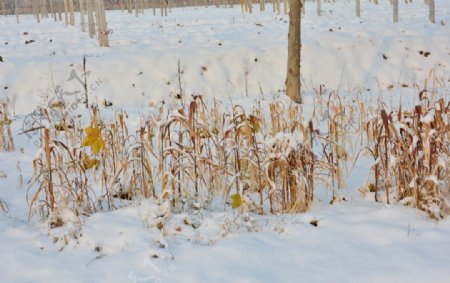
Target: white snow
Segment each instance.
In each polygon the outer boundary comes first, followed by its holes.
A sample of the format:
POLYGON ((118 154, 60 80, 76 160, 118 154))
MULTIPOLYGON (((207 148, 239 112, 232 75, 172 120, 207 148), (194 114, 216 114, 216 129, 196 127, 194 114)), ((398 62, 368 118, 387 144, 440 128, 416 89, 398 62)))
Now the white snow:
MULTIPOLYGON (((103 114, 113 116, 118 108, 126 110, 131 126, 138 127, 141 122, 139 117, 158 113, 157 102, 174 103, 169 97, 178 93, 177 62, 182 66, 182 89, 187 95, 198 94, 226 102, 230 99, 251 109, 256 99, 283 96, 287 54, 287 15, 272 13, 270 3, 266 12, 242 15, 238 4, 233 8, 196 7, 173 9, 167 18, 153 17, 151 10, 138 17, 117 11, 107 11, 108 26, 114 31, 110 37, 110 48, 99 48, 97 42, 81 32, 79 26, 69 27, 46 18, 38 25, 32 16, 21 16, 19 25, 14 16, 0 16, 0 54, 5 62, 0 64, 0 96, 13 104, 15 116, 12 126, 16 151, 0 153, 0 203, 7 204, 8 211, 3 212, 0 205, 0 282, 389 282, 450 283, 450 222, 448 218, 435 223, 424 213, 409 207, 374 202, 373 193, 360 194, 358 188, 364 186, 373 160, 361 157, 346 181, 348 188, 340 192, 346 200, 329 205, 330 192, 324 188, 316 191, 315 201, 310 211, 302 214, 270 215, 262 216, 228 210, 222 211, 201 209, 188 213, 170 213, 167 201, 145 200, 111 212, 96 213, 89 217, 79 217, 64 209, 61 216, 69 225, 53 229, 32 219, 28 224, 27 182, 33 175, 33 159, 41 149, 36 136, 19 135, 26 115, 55 96, 55 87, 59 86, 63 97, 72 106, 67 92, 81 91, 82 87, 76 79, 69 80, 72 73, 81 77, 82 57, 86 54, 90 100, 101 105, 105 99, 113 103, 113 110, 105 109, 103 114), (164 229, 158 230, 158 222, 164 222, 164 229), (317 227, 310 224, 313 219, 318 221, 317 227), (34 43, 24 44, 30 38, 34 43)), ((362 0, 362 18, 354 16, 354 1, 322 3, 323 17, 315 16, 315 4, 308 1, 303 24, 302 74, 305 94, 304 115, 309 117, 313 110, 312 92, 322 84, 328 89, 343 93, 362 91, 365 102, 375 106, 379 94, 392 108, 402 101, 408 110, 416 105, 418 92, 432 73, 438 79, 433 87, 440 90, 448 101, 450 73, 450 1, 436 0, 436 24, 428 23, 428 7, 419 0, 407 5, 400 0, 400 22, 391 24, 392 10, 387 0, 377 5, 362 0), (420 51, 431 52, 427 58, 420 51)), ((296 137, 284 135, 291 147, 297 146, 296 137)), ((434 114, 430 113, 421 120, 428 124, 434 114)), ((440 166, 445 169, 449 161, 439 159, 440 166)), ((400 123, 394 123, 397 129, 409 128, 400 123)), ((433 175, 429 181, 439 182, 433 175)), ((391 157, 392 167, 397 162, 391 157)))

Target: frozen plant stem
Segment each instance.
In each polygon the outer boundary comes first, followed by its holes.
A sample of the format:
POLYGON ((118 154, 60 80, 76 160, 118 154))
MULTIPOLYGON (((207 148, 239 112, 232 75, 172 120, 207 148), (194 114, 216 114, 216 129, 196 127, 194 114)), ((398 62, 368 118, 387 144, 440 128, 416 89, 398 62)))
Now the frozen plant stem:
POLYGON ((51 157, 50 140, 49 133, 49 129, 45 127, 44 134, 45 152, 46 156, 46 160, 48 175, 47 182, 47 189, 49 193, 50 201, 50 207, 51 213, 54 209, 54 200, 53 187, 52 176, 51 157))
POLYGON ((85 93, 85 104, 87 109, 89 108, 88 93, 87 80, 86 63, 86 57, 84 54, 83 59, 83 69, 84 81, 83 85, 85 93))

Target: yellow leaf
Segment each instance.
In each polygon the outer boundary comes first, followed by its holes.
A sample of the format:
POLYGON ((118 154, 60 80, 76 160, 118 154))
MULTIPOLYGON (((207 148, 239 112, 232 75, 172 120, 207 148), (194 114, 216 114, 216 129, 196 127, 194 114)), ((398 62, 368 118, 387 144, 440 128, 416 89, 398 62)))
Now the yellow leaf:
POLYGON ((100 128, 98 126, 94 126, 94 127, 90 126, 85 129, 86 136, 83 140, 81 146, 90 146, 92 151, 95 155, 99 153, 101 149, 105 148, 105 142, 102 137, 100 128))
POLYGON ((241 206, 241 202, 242 203, 240 194, 233 194, 235 195, 231 195, 231 205, 233 209, 235 209, 241 206))

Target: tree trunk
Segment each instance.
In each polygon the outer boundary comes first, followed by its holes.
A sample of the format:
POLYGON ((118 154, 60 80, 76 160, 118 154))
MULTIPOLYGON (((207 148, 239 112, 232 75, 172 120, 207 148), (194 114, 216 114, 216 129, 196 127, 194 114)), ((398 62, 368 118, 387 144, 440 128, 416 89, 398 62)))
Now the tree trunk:
POLYGON ((397 0, 393 0, 393 22, 396 23, 398 22, 398 17, 399 17, 398 15, 399 1, 397 0))
POLYGON ((62 0, 57 0, 56 3, 57 8, 58 12, 58 21, 62 22, 60 21, 62 21, 62 15, 63 5, 61 1, 62 0))
POLYGON ((300 70, 301 32, 301 6, 302 8, 301 0, 290 0, 289 23, 288 46, 288 60, 287 64, 286 87, 286 92, 287 96, 291 98, 294 102, 301 103, 301 92, 300 70))
POLYGON ((68 3, 67 1, 69 0, 64 0, 64 9, 65 23, 66 27, 69 23, 68 12, 68 3))
POLYGON ((53 4, 53 1, 55 0, 49 0, 50 10, 50 12, 52 16, 55 21, 56 23, 57 21, 57 17, 55 12, 55 8, 53 4))
POLYGON ((107 26, 105 9, 104 2, 103 0, 96 0, 95 3, 95 13, 97 26, 97 30, 99 42, 100 47, 109 47, 108 30, 107 26))
POLYGON ((73 0, 69 0, 69 4, 70 18, 70 25, 74 26, 75 22, 74 11, 74 5, 73 0))
POLYGON ((33 2, 33 13, 34 13, 38 23, 40 23, 40 17, 38 7, 36 2, 37 2, 36 0, 32 0, 33 2))
POLYGON ((139 6, 139 1, 137 0, 135 0, 134 4, 135 12, 135 16, 138 17, 140 11, 139 6))
POLYGON ((321 16, 321 0, 315 0, 317 1, 316 5, 317 3, 317 16, 321 16))
POLYGON ((132 7, 131 0, 127 0, 127 7, 128 13, 130 13, 131 15, 132 11, 132 7))
POLYGON ((80 23, 82 32, 84 32, 86 31, 85 16, 85 0, 81 0, 79 1, 80 19, 80 23))
POLYGON ((48 12, 46 4, 47 4, 46 1, 47 0, 42 0, 41 3, 41 14, 43 18, 46 17, 44 18, 48 18, 48 12))
POLYGON ((90 38, 93 38, 95 34, 95 25, 93 9, 93 0, 86 0, 86 5, 87 13, 89 33, 90 38))
POLYGON ((430 22, 434 24, 435 22, 435 0, 429 0, 429 18, 430 22))
POLYGON ((14 6, 15 16, 16 14, 16 19, 17 23, 20 23, 19 16, 18 1, 19 0, 15 0, 14 6))
POLYGON ((361 17, 361 0, 356 0, 356 15, 357 17, 361 17))
POLYGON ((2 12, 3 16, 6 16, 6 3, 5 5, 6 0, 1 0, 2 2, 2 12))

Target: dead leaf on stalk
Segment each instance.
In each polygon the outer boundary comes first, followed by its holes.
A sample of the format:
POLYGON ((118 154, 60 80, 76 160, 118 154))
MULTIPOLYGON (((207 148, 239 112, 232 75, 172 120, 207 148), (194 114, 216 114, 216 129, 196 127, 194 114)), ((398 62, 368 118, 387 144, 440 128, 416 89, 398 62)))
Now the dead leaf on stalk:
POLYGON ((93 169, 91 168, 97 169, 100 163, 98 159, 92 158, 88 157, 90 156, 85 156, 82 161, 82 165, 85 170, 86 170, 93 169))
POLYGON ((102 136, 101 135, 101 130, 98 126, 94 126, 94 127, 90 126, 85 129, 86 136, 83 140, 81 146, 90 146, 92 151, 94 154, 98 154, 100 151, 106 147, 105 141, 104 141, 102 136))
POLYGON ((239 208, 241 206, 241 202, 242 203, 240 194, 233 194, 235 195, 231 195, 231 205, 233 209, 239 208))
POLYGON ((251 124, 253 129, 254 133, 258 133, 260 131, 260 127, 259 120, 256 116, 252 115, 250 115, 249 118, 251 124))

